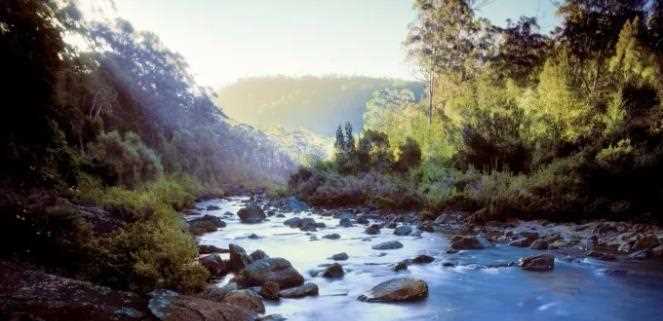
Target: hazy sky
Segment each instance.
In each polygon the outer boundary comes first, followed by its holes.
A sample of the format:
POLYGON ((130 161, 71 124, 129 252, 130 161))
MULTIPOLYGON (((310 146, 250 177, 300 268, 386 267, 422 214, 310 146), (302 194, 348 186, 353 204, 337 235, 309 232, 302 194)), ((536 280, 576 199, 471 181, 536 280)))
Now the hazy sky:
MULTIPOLYGON (((363 75, 412 79, 411 68, 407 63, 402 43, 407 31, 407 26, 415 17, 410 0, 115 0, 119 14, 130 21, 139 29, 155 31, 168 47, 180 53, 187 59, 198 82, 202 85, 216 87, 232 82, 242 77, 279 74, 290 75, 313 75, 336 74, 363 75)), ((554 8, 550 0, 494 0, 492 4, 482 9, 480 13, 496 23, 502 23, 506 18, 527 15, 539 17, 542 26, 550 28, 555 25, 554 8)))

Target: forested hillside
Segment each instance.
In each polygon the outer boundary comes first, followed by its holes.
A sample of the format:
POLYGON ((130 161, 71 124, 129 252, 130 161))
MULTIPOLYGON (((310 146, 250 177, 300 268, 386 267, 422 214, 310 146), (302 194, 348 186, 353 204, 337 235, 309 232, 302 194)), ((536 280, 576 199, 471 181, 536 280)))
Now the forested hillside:
POLYGON ((302 128, 324 136, 332 136, 338 123, 349 120, 355 128, 361 128, 363 121, 362 116, 366 108, 366 103, 372 96, 373 92, 379 89, 390 88, 408 89, 421 97, 422 86, 420 83, 395 80, 364 77, 349 77, 337 76, 317 77, 309 76, 296 78, 292 77, 279 76, 275 77, 247 78, 218 90, 218 100, 224 111, 232 118, 262 128, 269 128, 275 125, 282 126, 287 129, 297 129, 302 128))
POLYGON ((211 192, 216 194, 243 187, 262 187, 283 182, 295 164, 261 132, 232 125, 204 89, 196 85, 182 57, 166 48, 155 34, 135 30, 129 22, 119 19, 107 22, 88 21, 73 3, 68 1, 6 0, 0 7, 0 84, 3 102, 0 119, 0 222, 3 247, 0 254, 45 265, 53 269, 121 288, 146 289, 163 286, 188 290, 202 286, 207 274, 200 266, 192 264, 198 255, 191 235, 184 231, 175 211, 190 206, 196 197, 211 192))
POLYGON ((474 212, 469 219, 479 221, 514 217, 571 220, 598 218, 651 221, 660 222, 663 163, 663 77, 663 2, 639 0, 622 1, 562 0, 557 11, 562 23, 552 34, 540 34, 536 19, 524 17, 501 28, 478 16, 469 0, 442 1, 419 0, 414 2, 418 17, 404 41, 412 58, 428 81, 427 97, 419 101, 406 91, 384 91, 373 98, 365 116, 364 131, 355 136, 352 123, 338 128, 335 161, 320 163, 291 177, 291 189, 318 204, 371 203, 380 207, 426 208, 432 210, 454 208, 474 212))

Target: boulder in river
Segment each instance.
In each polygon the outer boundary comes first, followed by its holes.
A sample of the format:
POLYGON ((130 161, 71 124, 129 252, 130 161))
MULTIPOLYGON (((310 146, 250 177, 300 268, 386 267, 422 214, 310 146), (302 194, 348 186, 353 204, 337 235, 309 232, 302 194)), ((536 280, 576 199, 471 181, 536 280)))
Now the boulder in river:
POLYGON ((535 241, 529 238, 522 237, 514 240, 509 243, 510 246, 523 247, 528 247, 535 241))
POLYGON ((341 238, 340 234, 336 233, 331 233, 333 234, 328 234, 323 236, 322 238, 332 240, 337 240, 341 238))
POLYGON ((544 250, 548 249, 549 245, 548 242, 542 239, 536 239, 530 246, 530 248, 537 250, 544 250))
POLYGON ((407 225, 403 225, 399 226, 394 229, 394 234, 398 236, 406 236, 411 234, 413 230, 411 226, 407 225))
POLYGON ((287 210, 295 212, 300 212, 308 210, 310 206, 296 197, 292 196, 287 198, 284 201, 284 209, 287 210))
POLYGON ((229 251, 230 250, 226 249, 219 248, 213 245, 206 245, 202 244, 204 245, 198 245, 198 250, 199 254, 213 254, 224 253, 228 253, 229 251))
POLYGON ((372 249, 379 250, 388 250, 399 249, 403 247, 403 244, 398 241, 388 241, 386 242, 380 243, 373 246, 372 245, 372 249))
POLYGON ((295 228, 299 228, 299 227, 301 224, 302 219, 298 217, 293 217, 284 221, 283 224, 290 227, 295 228))
POLYGON ((353 225, 351 218, 341 218, 339 221, 339 226, 346 227, 352 227, 353 225))
POLYGON ((405 270, 407 270, 409 261, 406 260, 398 262, 395 266, 394 264, 393 270, 397 272, 405 270))
POLYGON ((484 247, 481 242, 476 236, 466 235, 455 235, 451 240, 450 249, 457 250, 483 249, 484 247))
POLYGON ((415 264, 426 264, 431 263, 435 260, 432 256, 426 255, 419 255, 417 256, 410 261, 415 264))
POLYGON ((541 272, 552 271, 554 268, 554 256, 549 254, 543 254, 539 255, 521 258, 519 262, 519 266, 524 270, 541 272))
POLYGON ((341 253, 335 254, 329 258, 336 261, 344 261, 349 259, 349 257, 347 253, 343 252, 341 253))
POLYGON ((211 211, 220 210, 220 207, 219 207, 215 205, 210 205, 206 207, 207 212, 208 211, 211 211))
POLYGON ((236 271, 240 271, 250 264, 251 260, 244 249, 240 246, 233 244, 229 244, 230 262, 230 266, 231 270, 236 271))
POLYGON ((267 258, 255 261, 248 265, 244 270, 240 272, 238 280, 241 285, 248 286, 260 286, 269 281, 277 283, 281 289, 284 289, 301 285, 304 281, 303 276, 293 268, 290 262, 282 258, 267 258))
POLYGON ((379 284, 366 293, 359 296, 358 300, 366 302, 407 302, 421 300, 428 296, 428 285, 423 281, 418 279, 408 278, 395 278, 379 284))
POLYGON ((302 285, 297 287, 281 290, 279 296, 283 298, 299 298, 309 296, 317 296, 319 292, 318 286, 313 283, 306 283, 302 285))
POLYGON ((356 219, 356 223, 364 225, 366 225, 370 224, 370 222, 367 217, 361 216, 356 219))
POLYGON ((261 260, 262 259, 270 257, 263 251, 259 249, 250 254, 249 257, 251 261, 261 260))
POLYGON ((261 314, 265 312, 265 307, 262 301, 261 297, 251 290, 244 289, 230 292, 223 298, 223 302, 238 307, 261 314))
POLYGON ((381 234, 380 233, 381 225, 377 224, 372 224, 365 229, 365 233, 371 235, 381 234))
POLYGON ((240 209, 237 214, 239 217, 241 223, 250 224, 254 224, 259 223, 265 220, 266 216, 264 212, 261 208, 256 205, 250 205, 250 206, 240 209))
POLYGON ((278 283, 270 281, 268 281, 263 284, 259 292, 260 295, 264 298, 268 300, 278 300, 279 296, 280 288, 278 283))
POLYGON ((166 290, 155 290, 150 293, 151 298, 149 301, 148 308, 156 318, 162 321, 252 321, 256 319, 257 315, 253 312, 240 307, 224 303, 220 303, 190 296, 180 295, 174 292, 166 290))
POLYGON ((215 232, 218 228, 225 227, 226 223, 219 218, 215 216, 209 215, 205 215, 205 216, 188 221, 189 231, 194 235, 201 235, 206 233, 215 232))
POLYGON ((210 254, 199 259, 199 263, 203 266, 209 271, 212 276, 222 276, 228 273, 230 270, 229 262, 223 260, 219 255, 215 254, 210 254))
POLYGON ((336 278, 340 278, 344 276, 344 271, 342 265, 338 264, 339 263, 334 263, 326 268, 323 273, 322 275, 323 277, 332 279, 336 278))

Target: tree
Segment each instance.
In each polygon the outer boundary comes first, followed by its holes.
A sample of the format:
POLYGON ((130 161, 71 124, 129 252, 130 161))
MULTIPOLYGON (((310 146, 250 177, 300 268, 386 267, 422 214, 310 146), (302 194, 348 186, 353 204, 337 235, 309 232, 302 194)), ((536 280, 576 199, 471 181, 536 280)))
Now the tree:
POLYGON ((0 7, 0 68, 3 74, 0 78, 0 87, 3 93, 3 106, 0 112, 0 174, 3 178, 18 177, 24 182, 33 179, 50 180, 63 173, 57 166, 67 167, 73 166, 63 136, 56 121, 60 116, 61 111, 55 98, 54 87, 58 80, 58 75, 65 66, 61 58, 65 47, 50 1, 32 0, 5 0, 0 7))
POLYGON ((572 53, 581 59, 597 59, 601 60, 611 55, 623 25, 628 21, 638 17, 643 22, 647 0, 566 0, 559 8, 558 12, 563 21, 561 26, 556 32, 558 40, 565 44, 572 49, 572 53))
POLYGON ((429 125, 432 121, 434 89, 436 85, 436 74, 441 73, 451 73, 460 75, 461 82, 466 79, 479 58, 481 49, 486 49, 480 34, 482 20, 476 19, 471 5, 476 3, 472 1, 459 0, 438 1, 434 0, 415 0, 414 7, 418 14, 415 22, 410 25, 408 34, 405 43, 408 49, 408 55, 417 63, 420 73, 428 84, 429 112, 429 125))
POLYGON ((413 168, 417 167, 421 164, 422 158, 422 153, 420 148, 417 142, 413 138, 408 137, 404 143, 399 146, 399 154, 397 162, 394 164, 394 168, 397 172, 404 173, 413 168))
POLYGON ((491 32, 495 33, 499 39, 499 43, 496 55, 490 58, 491 67, 497 72, 498 80, 511 79, 522 85, 528 85, 531 75, 536 75, 542 66, 550 49, 550 42, 547 37, 539 33, 539 27, 535 18, 531 17, 522 17, 515 23, 509 19, 505 28, 494 26, 491 28, 491 32))

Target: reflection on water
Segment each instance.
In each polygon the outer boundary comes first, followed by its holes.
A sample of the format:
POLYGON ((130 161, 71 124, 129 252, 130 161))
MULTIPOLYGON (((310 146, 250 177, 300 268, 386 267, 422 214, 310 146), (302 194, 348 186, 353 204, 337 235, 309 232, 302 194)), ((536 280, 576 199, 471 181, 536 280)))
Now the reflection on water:
MULTIPOLYGON (((298 299, 283 299, 277 304, 266 302, 268 314, 278 313, 292 320, 336 321, 341 320, 363 321, 410 320, 592 320, 610 321, 615 320, 663 320, 663 278, 658 272, 659 266, 628 266, 628 273, 620 272, 624 266, 587 259, 570 262, 557 259, 554 272, 547 273, 526 272, 514 267, 504 268, 485 268, 490 264, 512 261, 522 256, 538 252, 533 250, 500 246, 478 251, 462 251, 456 254, 445 254, 449 241, 441 234, 423 233, 422 237, 393 235, 393 230, 383 229, 381 235, 367 236, 362 225, 348 228, 338 227, 338 219, 306 213, 285 213, 285 218, 270 217, 268 222, 254 225, 240 224, 236 216, 224 219, 228 224, 227 228, 200 237, 200 243, 226 247, 230 243, 241 244, 249 253, 260 248, 270 256, 287 258, 308 280, 318 284, 321 296, 298 299), (404 304, 379 304, 358 302, 355 297, 377 284, 393 277, 408 275, 425 280, 429 286, 429 299, 418 303, 404 304), (311 277, 309 272, 320 269, 320 264, 331 263, 330 256, 345 251, 350 259, 341 262, 347 274, 341 279, 331 281, 320 277, 311 277), (296 215, 304 217, 309 215, 326 224, 326 228, 308 233, 287 227, 282 222, 296 215), (407 271, 396 273, 391 270, 392 264, 419 254, 429 254, 437 259, 431 264, 410 266, 407 271), (371 249, 372 244, 398 239, 405 246, 401 249, 380 251, 371 249), (341 240, 329 240, 321 237, 331 233, 340 233, 341 240), (455 267, 443 267, 444 262, 455 262, 455 267), (260 239, 248 239, 251 233, 257 234, 260 239), (319 240, 311 240, 314 234, 319 240)), ((214 200, 201 203, 200 207, 214 204, 222 209, 205 213, 222 216, 227 210, 235 214, 242 206, 246 198, 232 198, 228 200, 214 200)))

